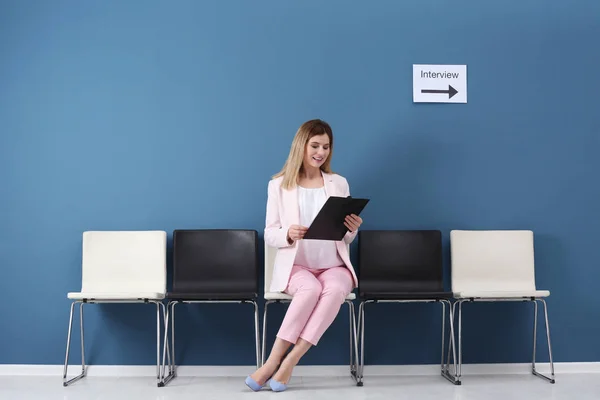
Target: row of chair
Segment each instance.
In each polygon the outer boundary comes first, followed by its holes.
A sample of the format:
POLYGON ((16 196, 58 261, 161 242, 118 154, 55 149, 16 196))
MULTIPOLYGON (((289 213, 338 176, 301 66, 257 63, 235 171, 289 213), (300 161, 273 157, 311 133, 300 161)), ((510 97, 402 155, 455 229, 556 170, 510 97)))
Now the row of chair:
MULTIPOLYGON (((176 377, 175 348, 175 305, 182 303, 237 303, 254 305, 254 328, 257 368, 264 363, 267 343, 266 331, 268 305, 275 303, 289 303, 292 298, 286 294, 268 292, 277 249, 265 245, 264 264, 264 309, 261 346, 260 340, 258 303, 259 271, 258 233, 254 230, 205 229, 201 230, 175 230, 173 234, 173 278, 171 291, 166 291, 167 253, 167 234, 163 231, 90 231, 83 234, 81 292, 67 294, 71 305, 63 379, 64 387, 86 376, 84 348, 83 304, 110 303, 151 303, 157 306, 157 385, 163 386, 176 377), (77 377, 66 380, 75 304, 79 303, 82 371, 77 377), (161 337, 161 325, 165 333, 161 337)), ((536 290, 535 279, 533 233, 529 231, 454 231, 450 233, 451 255, 451 291, 444 291, 442 237, 439 230, 361 230, 358 236, 358 261, 356 266, 359 280, 358 294, 360 301, 357 325, 354 308, 355 292, 345 298, 349 310, 350 372, 359 387, 364 383, 365 305, 371 303, 436 302, 442 304, 442 333, 441 374, 452 383, 460 385, 462 374, 462 305, 467 302, 525 301, 534 303, 534 332, 532 373, 554 383, 554 372, 546 303, 544 299, 550 292, 536 290), (550 377, 535 371, 538 303, 543 304, 551 372, 550 377), (445 330, 447 311, 450 330, 446 355, 445 350, 446 337, 445 330), (458 316, 458 346, 455 345, 454 320, 458 316)))

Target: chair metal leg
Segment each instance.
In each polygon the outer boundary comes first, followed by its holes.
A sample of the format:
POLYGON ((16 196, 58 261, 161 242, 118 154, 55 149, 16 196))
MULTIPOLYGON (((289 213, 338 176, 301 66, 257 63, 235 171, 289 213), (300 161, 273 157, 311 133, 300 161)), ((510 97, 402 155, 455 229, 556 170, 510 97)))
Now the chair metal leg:
POLYGON ((158 387, 162 387, 165 386, 164 381, 166 372, 165 361, 169 363, 169 371, 171 368, 171 349, 166 345, 168 340, 169 334, 169 322, 166 308, 162 300, 159 304, 162 311, 164 332, 165 332, 165 341, 163 347, 162 364, 160 370, 160 382, 158 383, 158 387), (166 354, 164 353, 166 349, 166 354))
POLYGON ((365 307, 366 301, 362 301, 359 306, 359 323, 358 321, 360 340, 360 362, 358 368, 358 373, 357 386, 363 386, 364 368, 364 351, 365 341, 364 337, 365 327, 365 307))
POLYGON ((463 302, 462 300, 458 302, 458 322, 459 326, 458 335, 458 361, 457 372, 455 375, 459 381, 462 376, 462 306, 463 302))
MULTIPOLYGON (((352 303, 353 327, 354 344, 355 358, 355 377, 359 376, 358 375, 359 352, 358 345, 358 330, 357 325, 355 308, 354 303, 352 303)), ((362 381, 362 377, 360 382, 357 381, 358 386, 362 386, 363 385, 362 381)))
MULTIPOLYGON (((455 310, 454 305, 448 300, 448 305, 450 316, 449 315, 450 327, 450 337, 449 350, 451 346, 452 352, 452 356, 454 369, 455 373, 457 369, 457 351, 455 335, 455 310)), ((456 380, 452 381, 460 385, 461 384, 460 380, 456 380)), ((449 369, 449 361, 448 359, 447 372, 449 369)))
POLYGON ((547 307, 546 303, 544 299, 533 299, 534 307, 534 314, 533 345, 532 368, 532 374, 539 377, 544 379, 551 383, 555 383, 555 378, 553 362, 551 346, 549 326, 548 316, 547 311, 547 307), (538 300, 542 303, 544 307, 544 311, 546 328, 547 344, 548 342, 549 359, 551 371, 551 376, 549 377, 536 371, 535 362, 536 356, 537 332, 538 300))
MULTIPOLYGON (((67 338, 67 343, 63 376, 63 386, 67 386, 85 377, 87 373, 85 361, 84 323, 84 319, 83 306, 87 301, 73 301, 71 305, 67 338), (71 339, 74 311, 74 307, 78 302, 80 305, 80 324, 81 346, 81 350, 82 370, 81 374, 67 381, 68 364, 70 352, 71 339)), ((157 360, 156 369, 157 386, 162 386, 162 379, 164 375, 164 368, 161 369, 160 349, 161 331, 160 327, 161 315, 161 306, 163 310, 164 315, 164 304, 159 301, 145 299, 144 303, 155 303, 157 310, 157 337, 156 342, 157 346, 156 351, 157 360)), ((169 357, 169 353, 167 348, 167 357, 169 357)), ((96 301, 92 301, 91 303, 96 303, 96 301)))
POLYGON ((348 304, 349 316, 349 332, 350 354, 350 374, 356 379, 356 365, 357 361, 355 357, 354 341, 353 326, 354 328, 353 321, 353 304, 350 300, 345 302, 348 304))
POLYGON ((169 325, 168 318, 169 318, 168 311, 168 307, 169 306, 165 307, 164 303, 160 302, 160 306, 162 310, 163 314, 164 339, 163 346, 162 362, 160 372, 161 379, 158 385, 160 387, 165 387, 164 381, 166 373, 166 363, 168 363, 170 372, 171 368, 171 360, 170 349, 168 345, 168 329, 169 325))
POLYGON ((86 376, 86 369, 85 360, 84 345, 83 302, 75 301, 71 304, 70 315, 68 332, 67 343, 65 361, 63 373, 63 386, 67 386, 81 379, 86 376), (71 338, 72 326, 74 310, 75 303, 80 303, 80 325, 81 345, 81 349, 82 371, 79 375, 67 381, 67 374, 69 354, 71 338))
POLYGON ((353 326, 354 343, 355 357, 355 373, 358 377, 359 353, 359 348, 358 339, 359 341, 358 332, 358 326, 356 318, 356 312, 354 303, 352 303, 353 326))
POLYGON ((538 304, 536 300, 532 301, 534 308, 533 329, 533 345, 532 366, 532 373, 535 373, 536 347, 537 343, 537 331, 538 309, 538 304))
POLYGON ((449 379, 453 383, 457 385, 461 385, 462 350, 462 304, 463 300, 458 300, 453 303, 448 302, 450 313, 450 321, 451 327, 449 337, 449 344, 446 361, 446 365, 445 367, 446 373, 445 377, 449 379), (459 327, 458 338, 458 351, 455 336, 454 321, 458 313, 458 323, 459 327), (454 374, 451 374, 450 369, 450 358, 452 354, 454 369, 454 374), (459 313, 455 312, 458 307, 459 313))
POLYGON ((259 311, 258 304, 255 300, 252 303, 254 307, 255 330, 255 340, 256 358, 257 370, 262 365, 261 362, 260 335, 259 328, 259 311))
MULTIPOLYGON (((445 367, 446 371, 449 371, 450 362, 450 358, 452 349, 449 346, 448 348, 446 360, 446 365, 445 367)), ((452 320, 450 321, 454 322, 454 319, 456 315, 455 309, 456 307, 456 302, 455 302, 450 306, 450 310, 452 314, 452 320)), ((454 357, 453 361, 455 365, 455 369, 454 370, 456 374, 456 347, 454 347, 454 357)), ((453 335, 453 332, 449 332, 449 342, 453 341, 453 338, 450 336, 453 335)))
MULTIPOLYGON (((534 303, 534 316, 533 339, 532 370, 532 374, 546 380, 551 383, 555 383, 555 378, 552 354, 550 338, 549 324, 547 312, 547 305, 543 299, 534 299, 530 300, 534 303), (544 309, 546 328, 546 334, 548 345, 549 357, 551 373, 549 377, 536 371, 536 366, 537 334, 538 301, 544 305, 544 309)), ((458 362, 457 369, 455 373, 455 378, 459 382, 462 375, 462 303, 470 300, 462 299, 457 301, 454 305, 458 305, 458 362)))
MULTIPOLYGON (((165 338, 169 337, 168 336, 168 330, 167 311, 167 307, 162 303, 161 302, 161 307, 163 311, 164 326, 165 338)), ((169 345, 168 347, 167 345, 166 350, 167 362, 169 366, 169 371, 173 370, 172 369, 171 353, 169 345)), ((163 360, 162 377, 164 381, 164 379, 166 372, 164 356, 163 354, 163 360)))
POLYGON ((350 349, 350 372, 353 379, 354 379, 358 386, 362 386, 362 382, 359 381, 358 374, 358 345, 357 340, 356 319, 354 305, 352 301, 348 300, 346 302, 348 305, 349 311, 350 349))
POLYGON ((262 348, 261 366, 264 365, 266 357, 266 347, 267 325, 267 317, 268 305, 271 304, 271 301, 266 301, 265 304, 264 308, 263 321, 262 344, 261 348, 262 348))
POLYGON ((441 350, 441 367, 442 375, 445 371, 444 359, 445 341, 445 316, 446 306, 445 302, 441 301, 442 309, 442 329, 441 350))
POLYGON ((80 326, 81 348, 82 370, 83 374, 84 373, 86 372, 85 357, 84 334, 84 315, 83 310, 84 302, 80 303, 80 326))
POLYGON ((160 307, 159 302, 156 302, 156 325, 157 329, 156 344, 156 358, 157 360, 156 369, 157 385, 160 386, 161 384, 161 373, 160 350, 160 341, 161 337, 160 322, 160 307))
POLYGON ((549 359, 551 371, 552 379, 553 381, 555 376, 554 369, 552 352, 550 334, 549 321, 547 309, 547 305, 544 299, 540 299, 540 300, 544 306, 544 311, 546 330, 547 340, 549 355, 549 359))
MULTIPOLYGON (((445 340, 444 323, 442 323, 442 376, 448 380, 452 383, 456 385, 461 385, 460 381, 456 375, 452 376, 449 369, 449 359, 451 351, 452 351, 454 367, 454 371, 458 370, 457 369, 456 358, 456 347, 454 337, 454 317, 453 306, 450 301, 446 300, 441 300, 443 311, 448 305, 449 323, 450 327, 448 349, 448 357, 445 366, 444 363, 444 344, 445 340)), ((445 318, 445 312, 442 313, 443 318, 445 318)))
MULTIPOLYGON (((448 300, 424 300, 427 302, 431 302, 435 301, 440 302, 442 306, 441 359, 440 363, 441 373, 447 380, 457 385, 461 384, 456 373, 458 367, 457 364, 456 346, 454 338, 454 309, 456 302, 454 305, 448 300), (445 334, 446 306, 448 307, 449 329, 448 354, 446 360, 444 359, 445 347, 445 334), (452 353, 455 374, 453 377, 450 373, 450 357, 452 353)), ((360 341, 360 361, 357 367, 357 385, 363 386, 364 373, 365 333, 365 309, 366 303, 378 301, 366 300, 360 303, 358 317, 358 327, 357 342, 360 341)), ((406 301, 396 300, 391 300, 391 302, 411 302, 410 300, 406 301)), ((358 355, 358 347, 357 352, 358 355)))
POLYGON ((345 302, 348 304, 349 316, 350 334, 349 338, 350 342, 350 371, 351 375, 354 375, 354 358, 353 354, 354 354, 353 349, 353 345, 352 324, 352 308, 351 304, 347 301, 345 302))
POLYGON ((167 385, 170 381, 176 377, 175 370, 175 345, 174 332, 175 334, 174 325, 174 306, 178 302, 172 301, 168 303, 165 318, 165 334, 163 348, 162 382, 158 385, 162 387, 167 385), (171 349, 169 349, 168 338, 168 334, 169 320, 171 320, 171 349), (166 370, 166 358, 170 359, 169 360, 169 369, 168 367, 169 374, 165 376, 166 370))
POLYGON ((173 374, 173 377, 177 377, 177 373, 175 357, 175 307, 177 303, 178 302, 173 302, 171 306, 171 355, 172 359, 171 360, 171 369, 170 373, 173 374))

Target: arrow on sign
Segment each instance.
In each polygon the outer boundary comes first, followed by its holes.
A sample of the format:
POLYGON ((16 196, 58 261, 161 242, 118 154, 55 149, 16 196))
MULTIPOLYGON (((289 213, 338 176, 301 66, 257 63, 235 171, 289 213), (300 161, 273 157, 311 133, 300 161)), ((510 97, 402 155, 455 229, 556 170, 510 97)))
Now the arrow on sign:
POLYGON ((422 89, 421 92, 422 93, 443 94, 447 94, 449 95, 449 99, 451 98, 459 92, 451 86, 449 85, 447 90, 440 90, 426 89, 422 89))

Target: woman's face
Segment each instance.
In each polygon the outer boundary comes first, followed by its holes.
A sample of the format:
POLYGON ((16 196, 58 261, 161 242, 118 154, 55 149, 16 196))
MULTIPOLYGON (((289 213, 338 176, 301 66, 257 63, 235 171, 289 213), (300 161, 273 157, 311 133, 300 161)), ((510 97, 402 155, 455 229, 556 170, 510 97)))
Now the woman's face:
POLYGON ((330 152, 330 142, 328 134, 323 134, 311 137, 306 145, 304 161, 303 163, 305 167, 320 168, 325 162, 329 156, 330 152))

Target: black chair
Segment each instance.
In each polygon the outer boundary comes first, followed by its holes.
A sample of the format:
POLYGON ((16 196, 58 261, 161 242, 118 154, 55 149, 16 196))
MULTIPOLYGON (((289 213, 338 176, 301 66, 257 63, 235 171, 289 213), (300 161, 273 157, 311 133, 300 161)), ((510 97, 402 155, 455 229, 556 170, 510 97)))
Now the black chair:
POLYGON ((443 273, 441 231, 435 230, 415 230, 411 231, 383 230, 359 230, 359 261, 359 295, 361 299, 358 324, 360 332, 361 352, 359 372, 359 382, 363 383, 364 359, 365 303, 387 303, 438 302, 442 305, 442 341, 441 372, 444 377, 454 383, 459 384, 448 371, 450 365, 444 363, 445 327, 446 306, 448 306, 450 326, 450 348, 454 349, 454 334, 451 302, 452 292, 443 291, 443 273))
POLYGON ((168 331, 169 318, 171 322, 171 345, 169 352, 167 333, 164 340, 163 357, 168 350, 171 357, 169 363, 169 374, 165 377, 165 359, 163 358, 162 387, 176 376, 175 357, 175 330, 174 317, 175 305, 179 303, 246 303, 254 305, 256 358, 257 368, 260 367, 259 320, 257 299, 258 295, 258 233, 254 230, 233 230, 217 229, 215 230, 175 230, 173 236, 173 283, 172 291, 167 293, 168 304, 165 325, 168 331))

